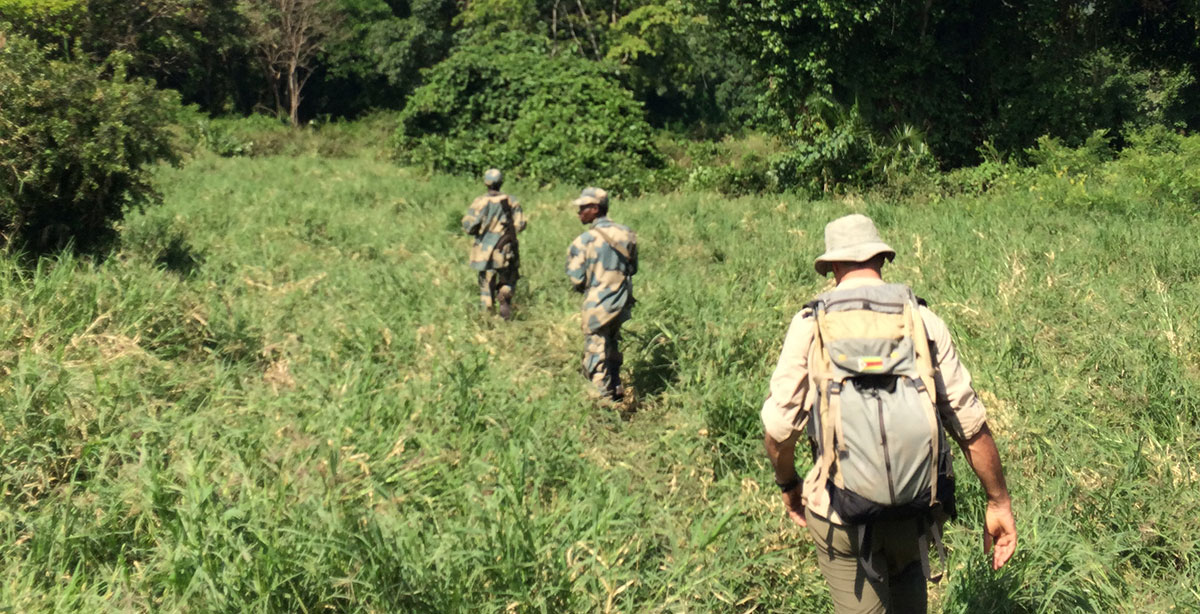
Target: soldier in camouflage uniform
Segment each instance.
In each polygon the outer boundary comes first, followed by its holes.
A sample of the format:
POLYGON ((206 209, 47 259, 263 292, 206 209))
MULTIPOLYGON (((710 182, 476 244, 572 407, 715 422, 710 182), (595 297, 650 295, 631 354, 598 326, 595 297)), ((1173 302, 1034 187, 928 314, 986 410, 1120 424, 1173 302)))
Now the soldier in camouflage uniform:
POLYGON ((619 350, 620 326, 629 319, 635 300, 633 296, 631 278, 637 271, 638 256, 635 233, 631 229, 607 219, 608 195, 603 189, 588 187, 572 204, 577 207, 580 222, 592 226, 574 240, 568 249, 566 271, 574 290, 585 294, 582 310, 582 326, 585 337, 583 360, 583 374, 592 382, 599 397, 613 401, 621 401, 625 393, 619 378, 623 357, 619 350))
POLYGON ((462 225, 465 232, 475 238, 470 253, 470 266, 478 272, 481 305, 484 310, 491 309, 494 303, 498 303, 499 314, 506 320, 511 318, 513 292, 519 276, 519 248, 517 234, 526 228, 526 220, 518 201, 500 191, 503 179, 501 171, 494 168, 486 171, 483 178, 488 193, 475 199, 462 219, 462 225))

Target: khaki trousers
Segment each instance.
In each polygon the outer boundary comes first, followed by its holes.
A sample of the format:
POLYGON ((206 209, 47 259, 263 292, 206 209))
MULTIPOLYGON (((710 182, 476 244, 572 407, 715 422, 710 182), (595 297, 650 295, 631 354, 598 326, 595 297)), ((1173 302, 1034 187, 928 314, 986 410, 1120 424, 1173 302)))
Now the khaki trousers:
POLYGON ((871 582, 860 566, 858 536, 856 528, 832 524, 827 519, 805 510, 805 516, 809 532, 817 546, 818 565, 829 586, 836 614, 896 614, 925 613, 927 609, 926 581, 920 563, 917 522, 911 520, 899 521, 880 521, 875 524, 870 542, 871 550, 876 553, 873 562, 883 582, 871 582))

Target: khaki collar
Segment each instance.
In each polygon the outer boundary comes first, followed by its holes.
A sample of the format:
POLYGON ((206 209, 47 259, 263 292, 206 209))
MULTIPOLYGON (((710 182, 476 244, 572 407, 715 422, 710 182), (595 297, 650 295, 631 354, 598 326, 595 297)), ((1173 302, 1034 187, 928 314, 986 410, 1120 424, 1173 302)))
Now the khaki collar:
POLYGON ((879 285, 885 285, 887 282, 881 279, 867 278, 852 278, 844 281, 836 286, 837 289, 851 289, 861 287, 879 285))

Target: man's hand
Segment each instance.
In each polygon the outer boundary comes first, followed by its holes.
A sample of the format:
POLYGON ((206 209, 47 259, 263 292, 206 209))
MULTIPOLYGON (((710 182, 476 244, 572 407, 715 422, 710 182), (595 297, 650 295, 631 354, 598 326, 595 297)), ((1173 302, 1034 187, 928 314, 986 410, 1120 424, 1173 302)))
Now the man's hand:
POLYGON ((1007 563, 1015 551, 1017 540, 1015 521, 1010 502, 997 503, 989 502, 986 509, 985 516, 984 549, 985 553, 991 551, 993 556, 993 569, 997 570, 1007 563))
POLYGON ((801 487, 796 487, 790 491, 782 493, 782 497, 785 509, 790 519, 801 527, 806 527, 806 520, 804 514, 805 510, 802 501, 801 487))
POLYGON ((989 427, 985 422, 980 430, 969 440, 960 444, 968 462, 980 480, 988 499, 985 517, 984 542, 984 551, 993 553, 993 570, 999 569, 1010 559, 1016 548, 1017 538, 1015 520, 999 454, 989 427))
MULTIPOLYGON (((777 441, 769 434, 764 433, 764 443, 768 457, 774 469, 776 484, 798 483, 799 479, 794 467, 794 450, 798 436, 798 432, 793 432, 789 438, 783 441, 777 441)), ((789 491, 781 493, 785 509, 790 519, 801 527, 805 527, 804 506, 802 499, 802 484, 798 484, 789 491)))

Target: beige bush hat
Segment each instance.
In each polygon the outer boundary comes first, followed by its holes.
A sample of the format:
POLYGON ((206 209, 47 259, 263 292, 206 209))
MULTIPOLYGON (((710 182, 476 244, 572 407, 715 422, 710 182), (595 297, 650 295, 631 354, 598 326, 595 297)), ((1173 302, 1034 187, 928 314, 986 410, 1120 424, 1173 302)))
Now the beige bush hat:
POLYGON ((824 276, 831 272, 833 262, 864 262, 881 253, 886 254, 888 261, 895 260, 895 251, 882 241, 873 222, 869 217, 859 214, 853 214, 836 219, 825 226, 825 252, 815 260, 814 267, 817 273, 824 276))

